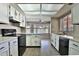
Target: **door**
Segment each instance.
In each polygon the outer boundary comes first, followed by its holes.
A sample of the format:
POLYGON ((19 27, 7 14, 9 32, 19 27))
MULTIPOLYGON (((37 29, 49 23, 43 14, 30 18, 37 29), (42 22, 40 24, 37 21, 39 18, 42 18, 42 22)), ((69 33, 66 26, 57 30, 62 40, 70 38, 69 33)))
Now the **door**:
POLYGON ((0 3, 0 23, 9 23, 9 18, 8 20, 9 14, 8 8, 10 6, 6 3, 0 3))
POLYGON ((9 49, 7 49, 3 50, 1 53, 0 51, 0 56, 9 56, 9 49))
POLYGON ((15 38, 14 39, 10 41, 10 56, 18 56, 18 42, 17 37, 15 38))
POLYGON ((59 37, 60 36, 56 35, 56 47, 55 47, 59 52, 59 37))
POLYGON ((31 36, 32 35, 26 35, 26 46, 31 46, 31 42, 32 44, 31 40, 32 42, 31 36))
POLYGON ((40 46, 41 44, 41 42, 38 36, 35 38, 35 43, 34 41, 35 45, 36 46, 40 46))
POLYGON ((0 56, 9 56, 9 47, 8 42, 4 42, 0 43, 0 56))
POLYGON ((69 55, 79 55, 79 51, 74 48, 70 47, 69 50, 69 55))
POLYGON ((52 33, 51 42, 55 48, 55 34, 52 33))

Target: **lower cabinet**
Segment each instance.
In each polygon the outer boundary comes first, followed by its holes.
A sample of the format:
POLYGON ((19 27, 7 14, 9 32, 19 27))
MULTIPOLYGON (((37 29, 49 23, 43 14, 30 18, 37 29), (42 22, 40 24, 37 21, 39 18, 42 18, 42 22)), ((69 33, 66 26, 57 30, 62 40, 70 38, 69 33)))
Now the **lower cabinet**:
POLYGON ((51 36, 51 43, 57 50, 58 52, 59 50, 59 35, 53 34, 51 36))
POLYGON ((56 43, 55 38, 55 34, 52 33, 51 36, 51 43, 55 48, 56 43))
POLYGON ((2 42, 1 40, 0 45, 0 56, 18 56, 18 37, 4 37, 3 41, 4 40, 6 40, 2 42))
POLYGON ((41 46, 41 41, 39 37, 35 35, 26 35, 26 46, 41 46))
POLYGON ((57 50, 58 52, 59 50, 59 35, 56 35, 55 39, 55 43, 56 43, 55 47, 57 50))
POLYGON ((78 51, 73 48, 69 48, 69 55, 79 55, 79 51, 78 51))
POLYGON ((71 40, 69 42, 69 55, 79 55, 79 43, 71 40))
POLYGON ((13 37, 15 38, 12 38, 10 42, 9 41, 10 47, 10 56, 18 56, 18 42, 17 37, 13 37))
POLYGON ((8 42, 2 42, 4 43, 0 43, 0 56, 9 56, 9 47, 8 42))

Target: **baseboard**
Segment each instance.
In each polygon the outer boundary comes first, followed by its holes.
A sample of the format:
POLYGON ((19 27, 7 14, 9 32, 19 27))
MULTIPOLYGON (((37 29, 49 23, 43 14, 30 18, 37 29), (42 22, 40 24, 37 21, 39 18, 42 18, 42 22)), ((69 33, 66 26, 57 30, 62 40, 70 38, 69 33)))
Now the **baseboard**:
POLYGON ((42 46, 26 46, 26 48, 40 48, 42 46))
POLYGON ((27 47, 25 46, 18 46, 21 47, 27 47))

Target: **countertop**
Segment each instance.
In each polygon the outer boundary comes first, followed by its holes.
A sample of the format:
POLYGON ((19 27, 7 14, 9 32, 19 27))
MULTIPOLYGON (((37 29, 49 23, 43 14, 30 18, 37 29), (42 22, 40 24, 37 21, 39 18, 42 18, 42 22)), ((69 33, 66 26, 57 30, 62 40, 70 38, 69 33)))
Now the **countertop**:
POLYGON ((0 35, 0 43, 5 42, 12 40, 12 38, 15 38, 13 37, 1 37, 0 35))
POLYGON ((61 35, 60 36, 60 37, 69 38, 67 39, 72 40, 79 43, 79 40, 74 39, 74 37, 73 36, 61 35))

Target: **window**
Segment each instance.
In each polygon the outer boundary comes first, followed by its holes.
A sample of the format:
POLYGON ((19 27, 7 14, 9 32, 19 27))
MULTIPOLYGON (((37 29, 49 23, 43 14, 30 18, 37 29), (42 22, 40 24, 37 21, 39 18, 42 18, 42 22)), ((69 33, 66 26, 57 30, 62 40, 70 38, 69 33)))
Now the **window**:
POLYGON ((40 34, 49 33, 50 27, 49 28, 50 24, 51 23, 48 24, 39 24, 41 23, 37 24, 39 23, 36 24, 30 23, 29 26, 27 24, 26 29, 26 33, 29 34, 40 34))
POLYGON ((72 21, 71 14, 68 15, 60 19, 60 31, 73 31, 73 26, 72 21))

